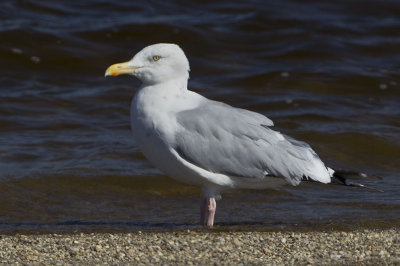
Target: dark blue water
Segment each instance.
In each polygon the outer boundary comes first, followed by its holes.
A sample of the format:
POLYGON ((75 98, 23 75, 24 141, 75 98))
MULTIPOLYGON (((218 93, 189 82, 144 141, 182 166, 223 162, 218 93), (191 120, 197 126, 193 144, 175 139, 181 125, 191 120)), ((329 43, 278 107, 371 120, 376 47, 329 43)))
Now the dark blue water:
POLYGON ((129 121, 129 104, 139 82, 130 77, 103 79, 104 71, 110 64, 127 60, 146 45, 161 42, 178 43, 185 51, 191 64, 189 88, 210 98, 262 113, 274 120, 277 130, 309 143, 329 167, 359 170, 384 177, 383 180, 364 180, 365 184, 381 189, 383 193, 365 189, 307 184, 282 191, 254 191, 244 190, 226 194, 218 204, 216 221, 222 228, 230 225, 281 228, 292 226, 348 226, 354 228, 366 226, 399 226, 400 206, 400 1, 249 1, 243 2, 215 1, 113 1, 92 0, 81 3, 70 1, 9 1, 0 2, 0 171, 0 232, 47 230, 120 230, 193 226, 197 223, 200 189, 172 181, 152 167, 141 154, 131 136, 129 121))

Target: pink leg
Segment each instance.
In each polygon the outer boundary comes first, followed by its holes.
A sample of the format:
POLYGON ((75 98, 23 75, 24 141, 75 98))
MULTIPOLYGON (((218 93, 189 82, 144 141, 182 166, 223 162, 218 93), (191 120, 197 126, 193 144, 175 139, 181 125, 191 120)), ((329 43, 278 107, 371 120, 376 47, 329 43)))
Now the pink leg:
POLYGON ((216 210, 216 202, 214 197, 206 197, 205 199, 204 197, 201 203, 201 213, 200 224, 205 226, 212 227, 214 222, 214 218, 216 210))

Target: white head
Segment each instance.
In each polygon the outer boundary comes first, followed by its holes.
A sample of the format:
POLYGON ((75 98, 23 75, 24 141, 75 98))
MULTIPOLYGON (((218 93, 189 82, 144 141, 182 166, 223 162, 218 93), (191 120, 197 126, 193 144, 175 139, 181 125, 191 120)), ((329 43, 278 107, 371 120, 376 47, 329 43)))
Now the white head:
POLYGON ((182 79, 186 81, 189 77, 189 63, 182 49, 177 44, 171 44, 161 43, 148 46, 143 49, 133 57, 130 61, 122 63, 115 64, 109 67, 106 71, 105 76, 116 76, 122 74, 130 74, 135 76, 146 85, 152 85, 176 79, 182 79))

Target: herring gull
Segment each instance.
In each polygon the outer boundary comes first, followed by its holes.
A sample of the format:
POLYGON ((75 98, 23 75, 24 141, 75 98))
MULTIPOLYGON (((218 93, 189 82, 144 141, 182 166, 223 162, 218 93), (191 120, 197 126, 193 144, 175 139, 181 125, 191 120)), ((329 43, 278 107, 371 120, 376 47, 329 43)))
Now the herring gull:
MULTIPOLYGON (((200 223, 209 227, 213 226, 216 207, 216 199, 220 199, 220 193, 226 189, 243 188, 262 189, 276 186, 281 183, 288 183, 294 186, 299 185, 302 180, 310 180, 327 184, 335 177, 335 171, 325 166, 318 156, 308 144, 296 140, 271 129, 273 122, 264 115, 208 99, 187 89, 189 74, 189 62, 179 45, 162 43, 148 46, 135 55, 130 61, 112 65, 105 71, 105 76, 116 76, 122 74, 129 74, 138 78, 142 83, 131 102, 131 127, 136 142, 147 159, 162 172, 179 181, 200 186, 202 190, 201 212, 200 223)), ((348 182, 342 178, 342 182, 348 182)))

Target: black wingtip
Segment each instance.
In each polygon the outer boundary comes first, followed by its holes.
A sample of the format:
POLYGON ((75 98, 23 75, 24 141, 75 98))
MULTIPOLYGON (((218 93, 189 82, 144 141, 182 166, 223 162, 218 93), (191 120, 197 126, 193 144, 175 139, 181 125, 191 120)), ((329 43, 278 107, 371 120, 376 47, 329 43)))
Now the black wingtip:
POLYGON ((377 179, 382 180, 383 178, 379 176, 375 175, 371 175, 360 172, 350 170, 346 170, 338 169, 339 170, 334 170, 334 176, 341 176, 347 178, 354 178, 373 179, 377 179))
POLYGON ((364 184, 354 182, 349 180, 350 179, 354 178, 373 179, 377 179, 382 180, 383 178, 379 176, 369 175, 360 172, 345 170, 335 170, 333 174, 333 178, 332 181, 336 181, 340 184, 347 186, 361 187, 372 190, 380 192, 384 192, 383 190, 368 186, 362 185, 364 184))

